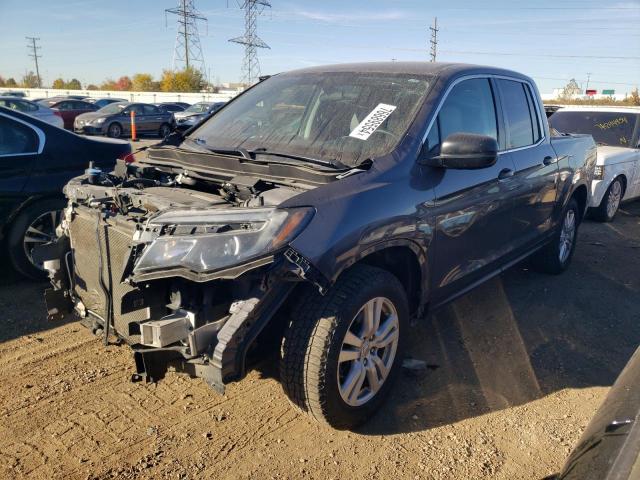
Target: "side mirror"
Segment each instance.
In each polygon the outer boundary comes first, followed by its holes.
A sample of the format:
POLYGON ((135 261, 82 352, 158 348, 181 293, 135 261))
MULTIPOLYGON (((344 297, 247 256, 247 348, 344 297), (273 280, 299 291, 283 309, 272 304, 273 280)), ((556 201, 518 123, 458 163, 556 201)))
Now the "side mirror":
POLYGON ((498 146, 496 139, 488 136, 470 133, 453 133, 442 142, 439 155, 430 157, 421 158, 419 164, 435 167, 457 169, 478 169, 492 166, 497 162, 498 146))

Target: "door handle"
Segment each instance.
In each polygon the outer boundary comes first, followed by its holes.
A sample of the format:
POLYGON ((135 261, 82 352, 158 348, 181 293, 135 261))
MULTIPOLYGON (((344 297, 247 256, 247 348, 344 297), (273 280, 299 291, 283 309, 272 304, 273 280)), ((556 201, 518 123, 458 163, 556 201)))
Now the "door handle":
POLYGON ((514 172, 513 170, 508 168, 505 168, 501 170, 498 176, 498 179, 501 180, 507 179, 512 177, 514 176, 514 172))
POLYGON ((547 156, 543 158, 543 164, 546 166, 550 165, 557 162, 558 158, 557 157, 547 156))

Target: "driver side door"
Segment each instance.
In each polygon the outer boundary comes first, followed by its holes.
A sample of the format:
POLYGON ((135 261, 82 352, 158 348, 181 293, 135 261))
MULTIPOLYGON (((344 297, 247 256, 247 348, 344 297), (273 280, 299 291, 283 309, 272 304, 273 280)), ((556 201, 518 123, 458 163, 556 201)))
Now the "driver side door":
MULTIPOLYGON (((429 167, 428 175, 438 176, 434 189, 436 198, 434 209, 435 225, 431 279, 433 304, 445 302, 479 283, 498 269, 512 249, 510 244, 515 166, 511 157, 499 153, 495 165, 486 168, 467 170, 429 167)), ((452 133, 474 133, 496 138, 502 150, 504 143, 500 127, 501 115, 496 105, 495 84, 488 78, 473 78, 460 81, 452 88, 442 104, 438 114, 427 136, 427 146, 430 155, 437 155, 441 143, 452 133)))

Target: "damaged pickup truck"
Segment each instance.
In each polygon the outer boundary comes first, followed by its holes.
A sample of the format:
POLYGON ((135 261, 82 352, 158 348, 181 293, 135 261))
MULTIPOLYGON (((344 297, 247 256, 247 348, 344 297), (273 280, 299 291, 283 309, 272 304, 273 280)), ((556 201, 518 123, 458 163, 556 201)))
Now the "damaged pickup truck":
POLYGON ((182 134, 174 134, 148 150, 148 157, 131 163, 119 162, 111 173, 92 167, 65 187, 68 202, 59 231, 58 241, 39 250, 54 287, 45 293, 51 319, 75 311, 92 330, 132 346, 138 380, 159 381, 169 368, 203 379, 217 391, 246 375, 248 360, 280 356, 280 381, 292 402, 318 420, 338 428, 350 428, 366 420, 379 407, 398 372, 412 317, 419 318, 530 255, 536 269, 558 274, 568 267, 575 247, 577 231, 587 205, 596 147, 590 135, 551 138, 538 92, 532 80, 512 71, 456 64, 398 62, 343 65, 306 69, 273 76, 244 92, 203 123, 182 134))

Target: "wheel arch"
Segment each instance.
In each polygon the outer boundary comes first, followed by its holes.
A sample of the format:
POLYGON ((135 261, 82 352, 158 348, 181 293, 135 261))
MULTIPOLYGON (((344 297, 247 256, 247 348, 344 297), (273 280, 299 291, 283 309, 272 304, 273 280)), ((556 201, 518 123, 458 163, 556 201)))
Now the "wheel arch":
POLYGON ((418 248, 412 242, 407 244, 391 245, 382 246, 361 257, 354 265, 359 264, 365 264, 383 269, 394 275, 400 282, 403 286, 407 295, 411 314, 420 314, 424 306, 425 302, 424 287, 426 283, 426 270, 424 265, 425 260, 421 258, 421 253, 418 248))
POLYGON ((580 209, 580 214, 579 218, 582 219, 586 212, 588 205, 587 206, 588 196, 588 191, 586 185, 582 184, 577 186, 573 192, 570 198, 575 199, 580 209))
POLYGON ((44 195, 30 196, 15 209, 10 215, 0 231, 0 239, 4 240, 12 229, 15 221, 24 210, 34 204, 44 201, 56 200, 65 198, 61 191, 59 194, 55 193, 52 193, 44 195))

